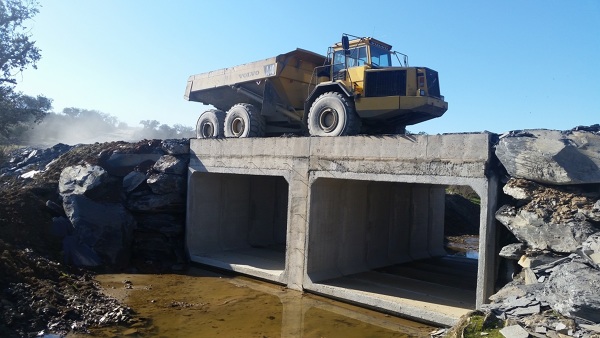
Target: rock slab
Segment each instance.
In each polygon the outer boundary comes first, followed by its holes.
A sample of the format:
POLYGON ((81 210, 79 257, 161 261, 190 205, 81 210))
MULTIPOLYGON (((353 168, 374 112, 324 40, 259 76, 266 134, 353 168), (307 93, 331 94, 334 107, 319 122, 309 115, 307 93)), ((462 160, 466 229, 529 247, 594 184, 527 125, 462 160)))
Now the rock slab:
POLYGON ((512 177, 522 178, 541 183, 561 185, 570 184, 583 184, 600 183, 600 133, 579 130, 563 132, 554 130, 547 130, 537 129, 511 133, 501 138, 495 150, 496 155, 512 177))
POLYGON ((598 270, 594 269, 583 263, 573 261, 564 264, 551 275, 545 285, 544 292, 545 298, 552 308, 564 315, 580 318, 591 321, 595 323, 600 323, 600 294, 597 289, 600 285, 600 274, 598 270))

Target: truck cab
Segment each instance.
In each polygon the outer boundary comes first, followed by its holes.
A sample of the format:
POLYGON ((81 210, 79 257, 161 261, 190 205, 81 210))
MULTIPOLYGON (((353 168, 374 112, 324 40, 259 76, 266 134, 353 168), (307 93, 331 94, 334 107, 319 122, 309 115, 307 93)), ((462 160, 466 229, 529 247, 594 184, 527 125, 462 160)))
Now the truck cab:
MULTIPOLYGON (((403 133, 407 125, 411 125, 441 116, 446 112, 448 106, 440 92, 438 73, 427 67, 409 67, 407 55, 392 51, 392 46, 376 39, 368 37, 350 39, 344 34, 342 41, 329 48, 327 55, 329 75, 321 78, 307 101, 306 121, 311 135, 328 136, 326 123, 327 119, 318 118, 320 124, 315 123, 316 115, 322 115, 315 110, 311 116, 312 105, 317 102, 320 96, 328 92, 334 92, 348 102, 348 107, 351 111, 343 114, 356 114, 357 118, 345 119, 361 126, 352 125, 347 133, 341 130, 342 134, 353 134, 357 130, 369 134, 403 133)), ((341 116, 328 118, 333 121, 339 121, 341 116)))

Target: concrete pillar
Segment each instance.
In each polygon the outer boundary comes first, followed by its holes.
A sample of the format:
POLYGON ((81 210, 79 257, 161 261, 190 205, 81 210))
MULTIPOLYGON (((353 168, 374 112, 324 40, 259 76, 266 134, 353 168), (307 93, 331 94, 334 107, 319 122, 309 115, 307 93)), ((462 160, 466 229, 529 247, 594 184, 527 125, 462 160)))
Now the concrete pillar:
POLYGON ((497 209, 498 189, 498 177, 492 176, 487 180, 478 185, 475 190, 481 198, 480 221, 479 254, 477 279, 476 302, 476 307, 479 308, 484 304, 488 302, 490 297, 494 292, 496 276, 496 259, 498 251, 496 247, 496 226, 495 213, 497 209))
POLYGON ((305 253, 306 249, 308 221, 307 217, 309 189, 308 178, 308 161, 303 158, 295 158, 290 168, 287 217, 286 263, 287 287, 296 290, 302 290, 305 270, 305 253))

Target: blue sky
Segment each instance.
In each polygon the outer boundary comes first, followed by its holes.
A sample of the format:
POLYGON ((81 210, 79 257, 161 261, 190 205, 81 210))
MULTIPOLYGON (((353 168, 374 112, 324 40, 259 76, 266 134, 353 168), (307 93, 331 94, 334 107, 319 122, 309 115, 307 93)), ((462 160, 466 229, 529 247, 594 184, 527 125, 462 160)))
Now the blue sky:
POLYGON ((133 127, 148 119, 168 124, 195 125, 196 119, 207 107, 183 99, 186 80, 190 75, 271 57, 300 47, 322 54, 345 33, 362 36, 372 36, 393 45, 394 50, 408 54, 410 65, 431 67, 439 72, 442 93, 449 103, 449 110, 440 118, 409 127, 409 131, 430 133, 491 131, 496 132, 534 128, 569 129, 575 126, 600 123, 600 0, 558 1, 549 0, 523 1, 350 1, 336 2, 314 1, 193 1, 41 0, 40 12, 28 26, 43 55, 36 69, 29 69, 18 76, 18 90, 30 95, 42 94, 52 99, 55 112, 70 107, 98 110, 115 116, 133 127))

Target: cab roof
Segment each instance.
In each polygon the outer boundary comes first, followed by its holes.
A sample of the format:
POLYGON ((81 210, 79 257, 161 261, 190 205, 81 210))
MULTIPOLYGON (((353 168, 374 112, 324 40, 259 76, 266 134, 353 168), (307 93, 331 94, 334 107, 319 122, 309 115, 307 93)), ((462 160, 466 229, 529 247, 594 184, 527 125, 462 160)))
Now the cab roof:
MULTIPOLYGON (((368 44, 377 46, 386 50, 391 50, 392 46, 386 43, 371 37, 362 37, 364 38, 359 38, 350 40, 349 43, 350 47, 355 47, 359 45, 364 45, 368 44)), ((335 43, 332 47, 337 50, 342 48, 342 42, 337 42, 339 43, 335 43)))

